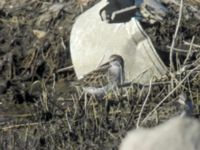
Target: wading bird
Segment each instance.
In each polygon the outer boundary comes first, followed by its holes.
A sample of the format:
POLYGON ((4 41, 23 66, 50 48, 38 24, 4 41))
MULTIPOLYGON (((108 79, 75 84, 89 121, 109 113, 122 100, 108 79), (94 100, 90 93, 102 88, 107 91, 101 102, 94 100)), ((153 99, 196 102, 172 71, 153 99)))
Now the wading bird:
POLYGON ((82 87, 84 92, 95 96, 100 97, 104 96, 106 93, 115 88, 119 85, 124 83, 124 61, 122 57, 118 55, 111 55, 108 62, 100 66, 95 70, 85 75, 73 85, 82 87))

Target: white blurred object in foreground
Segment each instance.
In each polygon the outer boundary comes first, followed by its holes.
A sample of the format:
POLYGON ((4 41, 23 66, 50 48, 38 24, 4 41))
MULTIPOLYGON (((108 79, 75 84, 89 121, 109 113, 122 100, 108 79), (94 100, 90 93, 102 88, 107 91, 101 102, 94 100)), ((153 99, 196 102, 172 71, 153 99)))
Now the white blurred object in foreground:
POLYGON ((151 129, 137 129, 129 132, 127 135, 123 140, 120 146, 119 150, 200 150, 200 123, 196 120, 191 118, 185 117, 176 117, 172 119, 161 125, 151 129))

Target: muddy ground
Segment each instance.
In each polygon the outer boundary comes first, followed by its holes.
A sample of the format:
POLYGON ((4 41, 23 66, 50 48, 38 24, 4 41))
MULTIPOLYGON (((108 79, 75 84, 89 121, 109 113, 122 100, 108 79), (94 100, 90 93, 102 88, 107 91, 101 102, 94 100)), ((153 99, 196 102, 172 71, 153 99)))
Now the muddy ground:
MULTIPOLYGON (((0 149, 53 149, 96 150, 103 149, 105 150, 116 149, 127 131, 136 127, 136 126, 143 102, 148 99, 141 117, 140 126, 147 127, 154 126, 172 117, 176 114, 176 110, 172 112, 170 111, 179 96, 182 92, 186 93, 188 99, 191 99, 194 105, 193 117, 199 118, 200 108, 200 73, 199 61, 200 43, 200 21, 190 12, 185 11, 183 17, 175 44, 174 60, 176 69, 168 73, 160 79, 156 79, 152 85, 143 85, 135 84, 124 88, 100 100, 90 96, 86 97, 82 96, 79 90, 71 86, 70 82, 75 81, 76 77, 73 68, 70 56, 69 45, 69 41, 71 28, 77 16, 97 2, 88 0, 46 0, 41 1, 31 0, 16 0, 12 1, 2 0, 0 2, 0 149), (157 110, 145 121, 144 119, 164 97, 166 99, 157 110), (191 49, 190 55, 188 55, 189 49, 191 49), (193 43, 191 47, 191 40, 193 43)), ((146 23, 142 23, 163 60, 169 67, 169 49, 176 26, 178 18, 178 10, 176 6, 168 6, 171 12, 163 22, 157 23, 152 26, 146 23)))

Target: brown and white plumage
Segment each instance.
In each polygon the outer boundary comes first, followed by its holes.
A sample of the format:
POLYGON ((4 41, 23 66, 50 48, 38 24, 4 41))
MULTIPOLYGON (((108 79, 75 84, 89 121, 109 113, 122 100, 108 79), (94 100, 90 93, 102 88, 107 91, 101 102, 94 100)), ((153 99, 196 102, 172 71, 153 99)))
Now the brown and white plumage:
POLYGON ((118 84, 120 84, 123 82, 124 78, 124 63, 122 57, 118 55, 111 55, 108 62, 100 66, 96 69, 89 73, 85 75, 79 80, 75 83, 77 83, 76 85, 84 86, 101 87, 114 82, 118 84))
POLYGON ((76 86, 84 87, 83 88, 84 90, 89 93, 95 94, 100 94, 104 93, 114 87, 124 82, 124 62, 122 57, 118 55, 111 55, 108 62, 100 66, 95 70, 83 76, 83 78, 82 78, 76 82, 76 86))
POLYGON ((162 21, 165 16, 167 15, 168 11, 166 7, 162 4, 160 0, 143 0, 143 1, 140 7, 140 12, 142 15, 144 19, 145 20, 150 21, 148 22, 152 23, 159 21, 162 21))
POLYGON ((188 116, 192 115, 193 110, 193 106, 192 101, 188 98, 187 94, 183 92, 179 95, 178 99, 174 100, 176 101, 171 101, 165 104, 161 107, 158 108, 156 112, 157 117, 158 117, 157 119, 161 122, 168 120, 171 118, 175 117, 176 116, 186 116, 184 115, 188 116))

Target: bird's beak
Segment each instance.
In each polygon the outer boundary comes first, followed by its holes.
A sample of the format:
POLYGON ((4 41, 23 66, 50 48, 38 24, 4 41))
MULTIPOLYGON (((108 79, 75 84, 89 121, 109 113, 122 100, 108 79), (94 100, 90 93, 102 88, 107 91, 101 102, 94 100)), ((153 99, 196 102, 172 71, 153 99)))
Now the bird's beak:
POLYGON ((110 67, 110 63, 108 62, 105 63, 99 66, 101 67, 98 68, 105 69, 110 67))
POLYGON ((181 99, 179 99, 178 102, 179 103, 182 105, 186 105, 185 101, 181 99))

